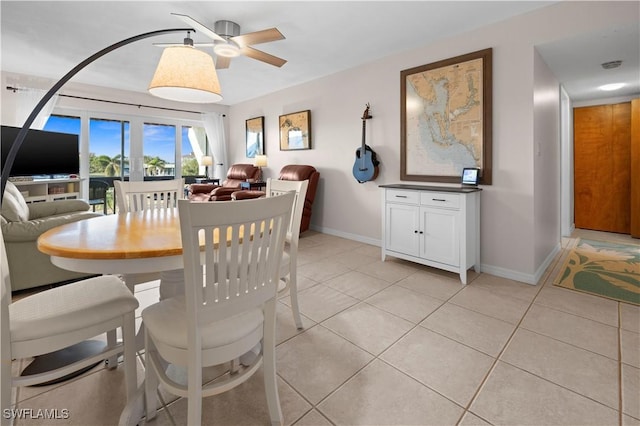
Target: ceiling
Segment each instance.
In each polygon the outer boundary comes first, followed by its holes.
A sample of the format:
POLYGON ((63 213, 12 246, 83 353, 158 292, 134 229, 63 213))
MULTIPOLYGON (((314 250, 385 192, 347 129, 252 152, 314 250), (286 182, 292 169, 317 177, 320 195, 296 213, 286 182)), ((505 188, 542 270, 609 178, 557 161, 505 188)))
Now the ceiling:
MULTIPOLYGON (((224 98, 222 104, 231 105, 354 67, 403 51, 427 45, 432 42, 550 5, 555 1, 468 1, 351 1, 260 1, 256 2, 174 1, 102 2, 98 1, 50 2, 1 0, 0 4, 1 22, 1 65, 3 71, 58 79, 80 62, 104 47, 135 35, 161 29, 187 27, 172 12, 189 15, 210 28, 216 20, 230 20, 240 24, 242 34, 276 26, 287 39, 255 46, 261 50, 288 60, 281 69, 244 57, 233 58, 230 68, 218 71, 224 98)), ((592 89, 605 80, 626 79, 632 84, 629 93, 640 93, 638 46, 640 38, 636 26, 628 28, 619 28, 538 47, 540 52, 574 100, 626 95, 622 92, 596 94, 592 89), (623 59, 623 67, 605 72, 599 63, 623 59)), ((84 69, 72 79, 76 82, 145 93, 162 50, 152 44, 159 42, 180 42, 185 34, 175 33, 138 41, 110 53, 84 69)), ((202 33, 191 35, 195 42, 210 42, 202 33)))

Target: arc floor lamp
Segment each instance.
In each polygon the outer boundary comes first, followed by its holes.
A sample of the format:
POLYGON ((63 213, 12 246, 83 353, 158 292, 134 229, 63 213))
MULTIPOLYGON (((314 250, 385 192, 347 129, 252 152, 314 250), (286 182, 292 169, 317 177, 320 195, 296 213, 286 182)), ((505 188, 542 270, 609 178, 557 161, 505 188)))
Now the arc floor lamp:
POLYGON ((189 36, 189 32, 196 32, 191 28, 157 30, 137 35, 111 45, 95 53, 77 65, 52 86, 35 107, 26 120, 16 137, 7 155, 5 163, 2 167, 0 187, 0 206, 1 206, 5 188, 17 153, 25 138, 31 125, 37 116, 54 94, 76 74, 88 65, 106 54, 131 43, 144 39, 170 33, 187 32, 187 36, 184 40, 184 45, 168 47, 164 50, 153 78, 149 87, 149 92, 153 95, 175 101, 199 103, 211 103, 222 100, 220 86, 212 57, 204 52, 193 48, 193 42, 189 36))

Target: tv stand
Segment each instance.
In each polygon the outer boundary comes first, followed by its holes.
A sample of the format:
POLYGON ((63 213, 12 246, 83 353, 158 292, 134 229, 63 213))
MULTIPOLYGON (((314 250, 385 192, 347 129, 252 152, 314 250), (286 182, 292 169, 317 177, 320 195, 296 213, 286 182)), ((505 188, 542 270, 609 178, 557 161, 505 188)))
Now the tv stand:
POLYGON ((80 198, 80 187, 81 179, 77 178, 38 179, 37 177, 32 180, 9 179, 19 189, 27 203, 32 203, 71 199, 76 199, 80 198))

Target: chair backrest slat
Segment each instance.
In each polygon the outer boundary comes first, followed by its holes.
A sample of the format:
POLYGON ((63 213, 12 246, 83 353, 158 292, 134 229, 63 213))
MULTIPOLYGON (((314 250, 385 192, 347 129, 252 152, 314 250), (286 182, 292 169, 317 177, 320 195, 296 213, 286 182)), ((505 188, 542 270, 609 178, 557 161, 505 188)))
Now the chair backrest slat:
POLYGON ((295 198, 290 222, 288 225, 286 241, 290 243, 293 241, 297 242, 299 235, 304 203, 309 182, 308 180, 302 181, 294 181, 267 179, 266 196, 269 197, 277 196, 289 192, 295 192, 295 198))
POLYGON ((194 325, 221 319, 263 304, 268 300, 275 297, 277 286, 286 230, 290 220, 294 194, 288 193, 281 196, 236 202, 201 203, 178 200, 185 272, 185 293, 187 304, 187 312, 195 312, 194 325))
POLYGON ((179 179, 154 181, 114 181, 117 204, 120 213, 141 211, 151 209, 163 209, 177 207, 177 200, 184 199, 184 178, 179 179))

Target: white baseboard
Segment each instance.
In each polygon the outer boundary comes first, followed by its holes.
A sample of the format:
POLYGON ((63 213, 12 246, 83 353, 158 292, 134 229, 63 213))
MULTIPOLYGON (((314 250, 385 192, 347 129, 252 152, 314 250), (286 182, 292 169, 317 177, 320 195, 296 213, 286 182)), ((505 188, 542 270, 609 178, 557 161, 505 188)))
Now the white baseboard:
POLYGON ((537 269, 536 276, 536 283, 541 280, 545 272, 549 266, 553 261, 558 254, 562 249, 560 241, 549 254, 541 266, 537 269))
POLYGON ((330 228, 322 227, 314 225, 310 225, 310 229, 319 232, 348 239, 376 246, 381 247, 381 240, 361 236, 356 234, 348 233, 330 228))
POLYGON ((485 273, 508 279, 514 280, 520 282, 532 285, 536 285, 537 281, 532 274, 528 274, 492 265, 482 264, 481 269, 482 273, 485 273))
MULTIPOLYGON (((554 249, 547 257, 540 267, 539 266, 534 274, 528 274, 496 266, 481 264, 481 271, 498 277, 510 279, 532 285, 537 285, 547 268, 562 248, 559 242, 554 249)), ((329 228, 314 225, 310 225, 310 229, 319 232, 356 241, 376 246, 381 247, 381 241, 379 240, 366 237, 329 228)))

